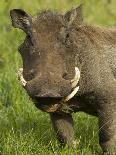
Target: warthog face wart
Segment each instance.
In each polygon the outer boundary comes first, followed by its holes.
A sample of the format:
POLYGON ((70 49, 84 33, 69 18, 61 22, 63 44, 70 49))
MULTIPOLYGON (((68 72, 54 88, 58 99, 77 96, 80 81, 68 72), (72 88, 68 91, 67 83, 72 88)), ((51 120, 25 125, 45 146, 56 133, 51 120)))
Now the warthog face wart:
POLYGON ((26 37, 23 43, 20 45, 19 50, 23 60, 23 77, 27 83, 25 87, 27 91, 31 98, 43 104, 41 105, 45 106, 45 103, 52 102, 59 101, 63 98, 67 96, 66 101, 67 101, 75 95, 78 90, 76 87, 79 80, 80 74, 79 70, 76 65, 75 60, 76 54, 70 47, 71 41, 71 37, 69 33, 70 25, 73 20, 79 13, 80 7, 72 13, 70 12, 64 15, 59 14, 48 11, 42 12, 35 17, 32 17, 22 10, 15 9, 10 12, 12 20, 13 26, 21 29, 26 33, 26 37))

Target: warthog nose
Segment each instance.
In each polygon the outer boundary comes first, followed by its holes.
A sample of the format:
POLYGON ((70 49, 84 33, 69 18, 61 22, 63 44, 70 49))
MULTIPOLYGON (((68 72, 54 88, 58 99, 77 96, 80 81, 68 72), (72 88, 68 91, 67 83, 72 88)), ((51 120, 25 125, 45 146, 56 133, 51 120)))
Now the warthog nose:
POLYGON ((45 93, 40 93, 34 96, 36 97, 40 98, 38 97, 44 98, 51 97, 49 98, 53 98, 57 97, 55 98, 61 97, 61 95, 57 93, 53 92, 49 92, 45 93))

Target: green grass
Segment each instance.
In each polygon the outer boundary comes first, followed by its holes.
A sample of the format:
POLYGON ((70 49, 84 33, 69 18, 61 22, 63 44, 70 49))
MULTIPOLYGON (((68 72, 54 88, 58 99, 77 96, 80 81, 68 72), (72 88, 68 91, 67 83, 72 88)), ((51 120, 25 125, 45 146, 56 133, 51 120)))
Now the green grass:
MULTIPOLYGON (((13 29, 11 25, 9 14, 9 10, 15 8, 21 8, 27 11, 33 15, 37 13, 39 10, 46 9, 52 9, 64 12, 69 9, 78 5, 81 2, 78 0, 36 0, 31 1, 31 0, 26 1, 22 0, 0 0, 0 154, 3 155, 75 155, 97 155, 101 151, 98 142, 98 134, 97 119, 81 113, 74 114, 75 128, 76 137, 78 141, 78 145, 75 153, 73 149, 69 151, 67 147, 63 149, 60 148, 56 139, 50 122, 49 115, 40 111, 41 110, 36 109, 29 99, 26 93, 20 85, 16 77, 16 73, 18 69, 22 64, 20 56, 17 51, 18 46, 22 41, 25 35, 19 30, 13 29)), ((112 3, 108 5, 106 0, 85 0, 84 7, 84 11, 85 21, 92 24, 92 23, 102 25, 116 25, 116 1, 112 0, 112 3)))

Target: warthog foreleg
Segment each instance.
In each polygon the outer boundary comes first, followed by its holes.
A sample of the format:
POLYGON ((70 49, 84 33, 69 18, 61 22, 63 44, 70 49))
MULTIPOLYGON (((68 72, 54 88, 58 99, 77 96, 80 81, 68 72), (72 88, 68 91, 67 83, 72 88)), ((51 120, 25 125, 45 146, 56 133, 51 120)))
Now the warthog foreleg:
POLYGON ((103 150, 103 152, 110 153, 108 154, 114 155, 116 152, 114 154, 114 150, 116 149, 116 123, 115 117, 116 119, 116 110, 115 112, 116 108, 115 110, 116 106, 113 110, 112 105, 113 104, 109 104, 109 106, 108 104, 106 108, 105 105, 102 110, 99 111, 99 116, 98 114, 99 120, 99 142, 101 146, 101 147, 103 150))
POLYGON ((65 145, 66 144, 71 147, 75 148, 76 144, 76 141, 74 139, 74 134, 73 123, 73 119, 71 115, 72 114, 64 114, 52 113, 50 114, 52 123, 57 135, 57 137, 61 144, 65 145))

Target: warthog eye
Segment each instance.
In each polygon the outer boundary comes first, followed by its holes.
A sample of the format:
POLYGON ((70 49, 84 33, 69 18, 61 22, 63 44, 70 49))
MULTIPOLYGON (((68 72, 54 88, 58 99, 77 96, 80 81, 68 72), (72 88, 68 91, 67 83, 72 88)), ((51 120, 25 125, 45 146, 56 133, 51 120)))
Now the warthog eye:
POLYGON ((70 38, 69 37, 69 33, 66 34, 66 39, 70 38))
POLYGON ((70 48, 70 36, 68 32, 65 37, 65 46, 66 48, 70 48))

